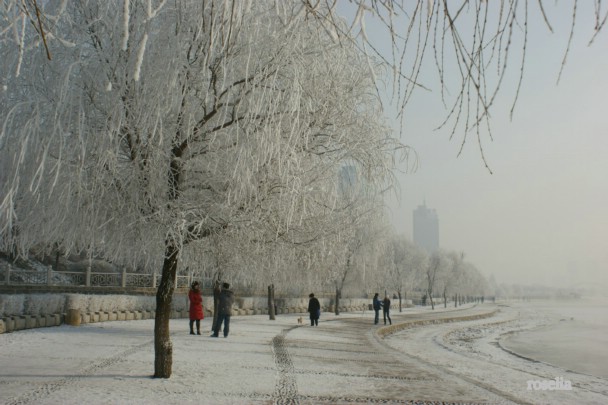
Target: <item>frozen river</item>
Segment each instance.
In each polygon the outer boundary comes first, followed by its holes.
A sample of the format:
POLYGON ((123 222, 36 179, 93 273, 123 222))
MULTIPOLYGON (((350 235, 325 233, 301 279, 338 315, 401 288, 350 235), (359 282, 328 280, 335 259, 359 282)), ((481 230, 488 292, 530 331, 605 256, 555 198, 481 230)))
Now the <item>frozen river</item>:
POLYGON ((608 404, 608 379, 602 375, 605 368, 606 344, 605 321, 605 306, 581 301, 558 303, 533 301, 529 302, 506 302, 498 304, 499 311, 491 318, 462 322, 440 324, 408 329, 387 337, 386 342, 400 353, 457 380, 463 380, 497 395, 502 399, 489 403, 550 404, 572 405, 585 404, 608 404), (557 352, 556 359, 547 357, 557 352))
POLYGON ((505 348, 524 357, 551 364, 569 370, 600 377, 608 378, 608 300, 594 299, 584 299, 558 302, 554 301, 533 302, 530 304, 546 315, 548 324, 532 330, 516 333, 502 339, 501 345, 505 348))

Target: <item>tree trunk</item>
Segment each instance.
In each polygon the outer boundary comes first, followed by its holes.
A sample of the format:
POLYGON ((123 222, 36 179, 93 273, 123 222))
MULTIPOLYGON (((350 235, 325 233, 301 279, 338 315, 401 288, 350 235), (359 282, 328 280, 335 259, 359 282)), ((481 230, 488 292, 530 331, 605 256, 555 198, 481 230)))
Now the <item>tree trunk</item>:
POLYGON ((434 309, 434 303, 432 295, 432 294, 429 290, 428 294, 432 308, 433 311, 434 309))
POLYGON ((400 291, 398 291, 399 305, 399 312, 402 312, 402 296, 400 291))
POLYGON ((56 244, 56 249, 55 266, 55 271, 60 271, 59 267, 60 259, 60 253, 59 248, 57 242, 56 244))
POLYGON ((219 278, 215 280, 213 288, 213 299, 214 297, 213 303, 214 305, 213 312, 212 329, 215 334, 216 330, 215 332, 215 326, 217 323, 219 304, 221 290, 220 287, 221 282, 220 282, 219 278))
POLYGON ((444 292, 443 296, 444 300, 444 308, 447 308, 447 295, 445 291, 444 292))
POLYGON ((274 285, 272 284, 268 286, 268 308, 269 320, 276 320, 275 308, 274 291, 274 285))
POLYGON ((155 367, 154 378, 170 378, 172 371, 172 343, 170 339, 169 323, 171 312, 171 307, 175 284, 179 250, 171 242, 167 242, 160 284, 159 285, 156 296, 156 310, 154 332, 155 362, 155 367))
POLYGON ((340 315, 339 305, 340 305, 341 292, 340 289, 336 288, 335 297, 335 315, 340 315))

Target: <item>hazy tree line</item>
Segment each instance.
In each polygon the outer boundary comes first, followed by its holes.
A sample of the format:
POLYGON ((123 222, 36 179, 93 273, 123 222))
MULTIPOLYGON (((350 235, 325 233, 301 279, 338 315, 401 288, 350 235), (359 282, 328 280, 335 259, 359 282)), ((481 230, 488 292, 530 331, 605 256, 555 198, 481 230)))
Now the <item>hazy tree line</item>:
POLYGON ((388 229, 381 194, 393 186, 393 170, 410 153, 387 123, 379 93, 384 76, 393 87, 396 101, 405 109, 414 89, 424 87, 417 79, 430 42, 446 50, 433 55, 444 92, 443 72, 452 57, 461 73, 450 114, 454 131, 464 125, 464 135, 475 131, 481 149, 480 123, 486 122, 507 64, 518 2, 502 2, 495 24, 480 24, 489 6, 480 0, 453 9, 440 2, 406 2, 353 1, 355 15, 351 21, 338 19, 335 2, 281 1, 215 1, 169 2, 165 0, 54 2, 2 0, 0 12, 0 104, 0 249, 15 258, 37 252, 80 253, 137 269, 162 269, 155 323, 155 377, 170 377, 172 366, 172 346, 169 336, 169 317, 176 273, 185 269, 210 268, 216 278, 254 287, 333 289, 338 300, 347 289, 360 292, 391 288, 405 297, 416 287, 432 298, 483 290, 484 282, 478 271, 459 254, 439 253, 427 256, 388 229), (394 40, 392 62, 369 45, 363 23, 365 14, 378 15, 394 40), (472 12, 472 42, 464 41, 456 21, 464 8, 472 12), (356 168, 357 183, 345 189, 340 172, 345 165, 356 168), (498 80, 486 80, 488 51, 497 61, 498 80), (403 30, 397 15, 411 17, 403 30), (486 28, 496 30, 496 36, 485 35, 486 28))

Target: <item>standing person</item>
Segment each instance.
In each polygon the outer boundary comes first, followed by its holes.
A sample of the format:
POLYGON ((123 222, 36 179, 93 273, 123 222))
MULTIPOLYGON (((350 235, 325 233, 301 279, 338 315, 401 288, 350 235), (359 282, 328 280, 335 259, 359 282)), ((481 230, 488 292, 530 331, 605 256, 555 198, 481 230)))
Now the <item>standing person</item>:
POLYGON ((320 304, 318 300, 314 295, 312 292, 310 295, 309 293, 309 298, 308 311, 310 315, 311 326, 318 326, 318 320, 320 316, 320 304))
POLYGON ((373 298, 373 308, 375 312, 375 316, 374 323, 377 324, 378 324, 379 320, 379 310, 381 309, 382 305, 382 303, 379 298, 379 294, 377 293, 376 292, 373 298))
POLYGON ((389 324, 392 325, 392 321, 389 315, 391 302, 387 295, 386 297, 385 295, 382 305, 383 309, 383 313, 384 323, 386 326, 386 321, 388 317, 389 324))
POLYGON ((234 302, 234 298, 233 291, 230 290, 230 283, 223 283, 222 288, 219 299, 218 314, 217 319, 213 332, 212 337, 218 337, 221 328, 224 323, 223 332, 225 338, 229 335, 229 328, 230 320, 232 313, 232 307, 234 302))
POLYGON ((195 322, 196 324, 197 335, 200 335, 200 323, 203 318, 204 320, 204 315, 202 302, 203 302, 200 288, 200 284, 198 281, 194 281, 192 284, 188 294, 189 304, 190 334, 194 336, 194 332, 193 327, 195 322))

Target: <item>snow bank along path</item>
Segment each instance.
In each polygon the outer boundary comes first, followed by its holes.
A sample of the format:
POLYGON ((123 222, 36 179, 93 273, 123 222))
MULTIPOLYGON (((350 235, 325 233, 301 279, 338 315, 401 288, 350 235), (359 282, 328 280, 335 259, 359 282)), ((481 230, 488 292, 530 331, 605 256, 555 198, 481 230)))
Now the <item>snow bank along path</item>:
MULTIPOLYGON (((297 314, 281 315, 273 322, 263 315, 233 317, 230 335, 227 339, 188 335, 187 320, 171 320, 174 349, 174 371, 170 380, 151 379, 153 364, 153 320, 88 324, 78 327, 66 326, 33 330, 0 335, 0 403, 9 404, 143 403, 264 404, 272 403, 329 404, 369 403, 441 404, 514 403, 560 403, 563 392, 549 391, 535 398, 536 391, 526 392, 525 381, 528 377, 525 369, 502 372, 513 380, 519 376, 521 384, 510 391, 500 385, 500 375, 484 375, 483 370, 488 361, 475 357, 475 350, 462 343, 474 338, 473 331, 458 335, 458 331, 495 324, 508 324, 512 313, 489 304, 448 310, 420 308, 392 314, 393 324, 425 322, 425 327, 409 327, 385 337, 387 328, 373 325, 373 311, 336 316, 323 312, 319 327, 310 327, 305 315, 303 325, 296 322, 297 314), (480 369, 478 375, 467 372, 470 367, 480 369), (455 322, 455 318, 476 319, 455 322)), ((584 402, 608 397, 587 390, 579 384, 574 392, 584 402)), ((209 319, 204 319, 203 328, 210 329, 209 319)), ((492 364, 487 373, 494 374, 496 365, 492 364)))

